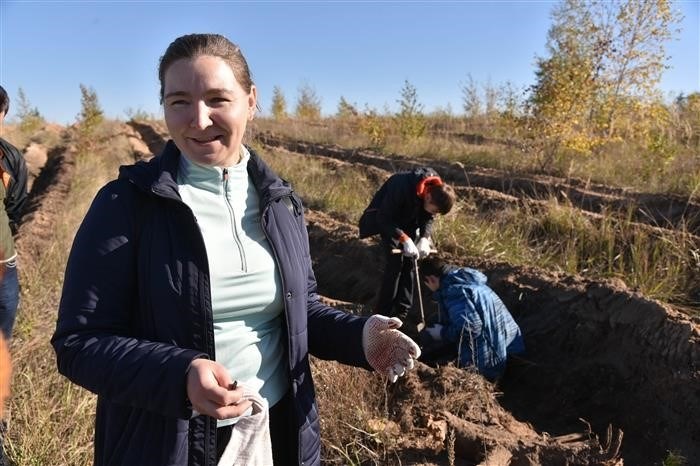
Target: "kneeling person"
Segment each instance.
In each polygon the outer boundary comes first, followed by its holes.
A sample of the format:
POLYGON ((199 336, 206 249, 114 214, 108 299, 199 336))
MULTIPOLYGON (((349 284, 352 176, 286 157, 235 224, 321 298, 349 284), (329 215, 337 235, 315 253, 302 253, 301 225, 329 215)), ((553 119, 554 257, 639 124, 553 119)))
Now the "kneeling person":
POLYGON ((521 330, 498 295, 486 283, 488 278, 481 272, 471 268, 449 265, 438 258, 433 257, 421 260, 420 271, 426 285, 433 293, 433 298, 439 305, 438 322, 422 330, 419 335, 423 348, 423 352, 426 362, 435 362, 442 355, 458 356, 459 367, 475 366, 481 374, 491 381, 498 379, 504 372, 508 354, 522 354, 525 349, 521 330))

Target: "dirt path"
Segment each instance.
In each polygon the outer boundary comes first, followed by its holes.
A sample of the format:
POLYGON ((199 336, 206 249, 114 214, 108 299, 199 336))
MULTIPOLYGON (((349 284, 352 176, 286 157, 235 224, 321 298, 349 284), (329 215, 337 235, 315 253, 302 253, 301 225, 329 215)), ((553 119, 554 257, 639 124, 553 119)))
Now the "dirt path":
MULTIPOLYGON (((474 463, 493 464, 612 464, 658 465, 672 450, 684 456, 689 464, 700 464, 700 320, 626 289, 624 284, 613 281, 597 281, 530 268, 454 256, 447 259, 485 271, 492 287, 501 295, 523 330, 528 350, 526 358, 512 364, 500 386, 469 391, 465 387, 482 379, 466 371, 448 367, 437 370, 422 366, 399 384, 392 395, 395 408, 392 420, 406 439, 405 450, 426 452, 427 430, 440 428, 442 421, 458 433, 454 443, 458 456, 474 463), (473 411, 462 409, 455 412, 451 407, 457 394, 468 395, 473 411), (624 432, 619 459, 615 455, 620 445, 619 429, 624 432), (435 405, 442 407, 436 416, 435 405)), ((641 209, 658 216, 639 215, 643 228, 675 228, 698 217, 698 205, 668 196, 647 195, 597 186, 585 186, 575 180, 549 180, 545 177, 523 177, 481 170, 465 172, 459 167, 435 166, 461 189, 485 189, 491 202, 525 202, 541 201, 545 193, 564 192, 592 215, 602 208, 641 209)), ((361 311, 372 303, 382 267, 375 241, 357 239, 356 226, 311 209, 307 214, 313 259, 321 294, 354 304, 361 311)), ((264 142, 300 153, 318 153, 333 160, 366 164, 376 176, 412 166, 418 162, 383 159, 376 155, 269 139, 264 142)), ((148 147, 163 143, 162 134, 154 130, 145 134, 160 134, 160 142, 153 138, 148 147)), ((406 325, 408 334, 415 334, 415 319, 406 325)), ((448 443, 437 434, 437 443, 448 443)))
POLYGON ((69 146, 70 140, 69 130, 64 130, 62 136, 63 142, 57 146, 49 149, 44 164, 38 168, 28 198, 22 222, 16 240, 16 247, 22 266, 28 269, 37 266, 37 262, 43 251, 52 244, 55 219, 65 207, 65 200, 69 191, 74 167, 74 153, 69 146))

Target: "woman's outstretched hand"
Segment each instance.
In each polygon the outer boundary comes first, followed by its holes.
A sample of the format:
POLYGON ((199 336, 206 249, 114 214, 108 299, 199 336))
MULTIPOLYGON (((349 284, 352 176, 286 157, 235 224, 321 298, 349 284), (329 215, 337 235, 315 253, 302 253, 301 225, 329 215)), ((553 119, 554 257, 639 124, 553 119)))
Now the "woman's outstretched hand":
POLYGON ((187 374, 187 395, 195 413, 207 415, 219 420, 238 417, 244 414, 252 405, 251 401, 243 399, 243 388, 238 386, 231 378, 226 368, 215 361, 204 359, 194 359, 191 364, 187 374))
POLYGON ((386 376, 393 383, 408 370, 414 368, 414 360, 420 356, 420 348, 413 340, 397 329, 402 325, 402 321, 395 317, 391 318, 380 315, 372 315, 365 324, 363 331, 363 348, 368 362, 376 371, 386 376))

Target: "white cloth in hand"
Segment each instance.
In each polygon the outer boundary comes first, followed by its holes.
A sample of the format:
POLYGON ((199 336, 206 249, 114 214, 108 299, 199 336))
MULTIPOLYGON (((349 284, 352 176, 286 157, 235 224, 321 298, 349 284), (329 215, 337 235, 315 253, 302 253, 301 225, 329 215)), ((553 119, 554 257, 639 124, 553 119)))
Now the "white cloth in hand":
POLYGON ((253 466, 269 466, 273 464, 269 425, 269 411, 267 403, 260 395, 244 386, 244 393, 242 398, 252 401, 252 412, 248 415, 241 416, 233 426, 231 437, 219 461, 218 466, 248 465, 253 466))
POLYGON ((416 246, 418 250, 419 254, 419 258, 423 258, 428 257, 431 252, 431 241, 427 238, 423 237, 417 242, 416 246))
POLYGON ((409 238, 402 242, 402 252, 404 256, 412 258, 419 258, 419 251, 414 242, 409 238))
POLYGON ((420 356, 420 349, 414 341, 397 329, 402 325, 402 321, 395 317, 391 318, 380 315, 373 315, 366 322, 363 329, 363 336, 362 340, 364 352, 368 362, 376 371, 386 376, 393 383, 408 370, 414 368, 414 360, 420 356))
POLYGON ((425 332, 427 332, 430 336, 432 338, 435 340, 441 340, 442 338, 441 334, 443 327, 443 325, 439 324, 435 324, 426 328, 425 327, 425 332))

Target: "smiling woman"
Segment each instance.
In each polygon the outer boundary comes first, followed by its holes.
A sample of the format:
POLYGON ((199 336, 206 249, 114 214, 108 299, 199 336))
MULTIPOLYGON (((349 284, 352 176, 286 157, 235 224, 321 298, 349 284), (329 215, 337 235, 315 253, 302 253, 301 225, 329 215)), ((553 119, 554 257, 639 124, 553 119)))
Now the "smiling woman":
POLYGON ((248 122, 255 114, 257 92, 240 49, 225 38, 214 34, 192 34, 175 39, 161 59, 159 73, 166 122, 173 140, 152 160, 121 168, 119 179, 111 182, 98 193, 76 236, 68 263, 56 330, 52 340, 61 374, 98 394, 94 465, 137 464, 180 466, 320 464, 320 427, 308 354, 380 372, 392 381, 412 367, 420 352, 416 344, 397 329, 402 322, 382 316, 360 317, 330 307, 320 302, 311 261, 302 203, 289 184, 277 176, 253 150, 241 144, 248 122))

